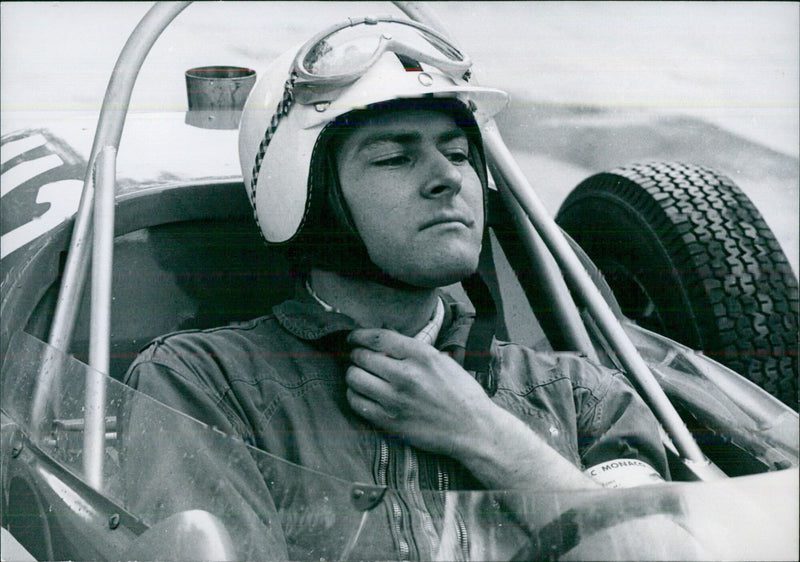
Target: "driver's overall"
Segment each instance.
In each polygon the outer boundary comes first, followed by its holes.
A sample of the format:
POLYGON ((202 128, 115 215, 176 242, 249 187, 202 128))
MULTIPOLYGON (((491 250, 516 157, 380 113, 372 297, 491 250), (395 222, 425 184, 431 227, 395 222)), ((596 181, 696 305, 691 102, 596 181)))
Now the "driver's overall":
MULTIPOLYGON (((414 449, 396 438, 381 433, 349 409, 343 375, 349 363, 345 335, 358 326, 348 316, 326 311, 305 292, 275 307, 272 314, 243 324, 210 330, 181 332, 157 339, 139 355, 126 376, 128 384, 201 421, 245 440, 248 444, 323 475, 309 480, 288 466, 236 466, 241 473, 234 474, 209 451, 188 455, 166 451, 177 444, 177 435, 159 442, 127 440, 126 455, 145 458, 142 463, 130 463, 130 504, 155 519, 169 515, 171 503, 185 508, 202 504, 206 496, 213 495, 215 509, 225 509, 241 558, 264 559, 264 551, 285 540, 287 558, 338 557, 333 545, 341 544, 350 528, 341 527, 354 508, 324 475, 344 481, 384 485, 390 488, 369 518, 350 557, 357 559, 431 559, 437 557, 445 534, 449 537, 448 557, 469 559, 471 545, 465 524, 445 501, 446 490, 480 489, 479 483, 455 460, 414 449), (195 480, 180 482, 189 473, 211 475, 212 489, 204 490, 195 480), (147 484, 165 479, 176 482, 174 498, 147 484)), ((580 469, 613 459, 630 458, 643 460, 667 477, 666 461, 656 419, 620 373, 600 367, 575 354, 543 353, 515 344, 494 342, 491 365, 498 389, 491 399, 522 420, 580 469)), ((472 318, 461 305, 449 300, 436 348, 454 352, 464 347, 472 318)))

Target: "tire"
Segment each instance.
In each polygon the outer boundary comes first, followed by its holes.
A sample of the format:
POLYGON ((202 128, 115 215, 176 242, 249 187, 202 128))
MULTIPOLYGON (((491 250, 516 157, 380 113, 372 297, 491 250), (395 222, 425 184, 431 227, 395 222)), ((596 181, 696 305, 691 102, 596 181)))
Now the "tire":
POLYGON ((592 176, 578 185, 562 204, 555 221, 579 243, 600 268, 613 289, 625 315, 648 328, 705 353, 759 385, 797 411, 798 407, 798 282, 778 242, 753 204, 730 179, 704 167, 675 163, 652 163, 632 165, 592 176))

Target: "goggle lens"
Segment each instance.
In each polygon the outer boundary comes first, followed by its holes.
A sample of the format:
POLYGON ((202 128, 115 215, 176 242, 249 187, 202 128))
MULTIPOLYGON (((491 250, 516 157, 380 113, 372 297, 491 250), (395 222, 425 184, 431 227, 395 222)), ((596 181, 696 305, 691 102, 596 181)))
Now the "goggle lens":
POLYGON ((426 61, 440 61, 458 64, 464 62, 464 57, 456 48, 437 37, 418 28, 398 22, 379 22, 375 23, 364 23, 340 29, 318 41, 302 59, 302 70, 306 73, 321 79, 363 72, 383 51, 388 49, 412 57, 418 57, 426 61))

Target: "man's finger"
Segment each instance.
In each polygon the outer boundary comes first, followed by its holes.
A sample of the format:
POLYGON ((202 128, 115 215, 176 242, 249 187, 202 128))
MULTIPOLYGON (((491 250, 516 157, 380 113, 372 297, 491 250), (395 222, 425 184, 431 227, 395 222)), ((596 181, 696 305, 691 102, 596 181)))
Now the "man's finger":
POLYGON ((381 352, 391 357, 398 359, 402 359, 419 354, 425 346, 425 344, 394 331, 383 329, 359 329, 351 332, 348 337, 348 341, 351 345, 363 347, 377 352, 381 352))
POLYGON ((345 376, 345 381, 348 387, 353 390, 362 395, 378 402, 386 399, 392 391, 391 386, 386 381, 372 373, 357 366, 350 366, 347 370, 345 376))
POLYGON ((374 401, 350 388, 348 388, 346 392, 346 397, 348 402, 353 410, 362 417, 373 422, 381 415, 382 409, 380 405, 374 401))
POLYGON ((376 351, 363 347, 357 347, 351 351, 350 356, 352 364, 361 368, 387 381, 394 380, 393 373, 402 367, 399 360, 382 352, 376 351))
POLYGON ((381 400, 370 394, 364 394, 349 386, 346 391, 346 397, 352 409, 366 419, 379 426, 384 427, 396 420, 398 416, 396 407, 389 407, 381 400))

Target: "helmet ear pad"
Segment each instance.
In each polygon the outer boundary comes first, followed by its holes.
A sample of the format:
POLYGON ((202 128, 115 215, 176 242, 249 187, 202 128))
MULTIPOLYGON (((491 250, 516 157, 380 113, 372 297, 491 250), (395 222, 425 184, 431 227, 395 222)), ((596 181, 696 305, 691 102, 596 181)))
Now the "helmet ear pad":
POLYGON ((447 113, 466 132, 469 143, 469 161, 477 173, 482 186, 484 223, 486 218, 488 181, 481 135, 477 124, 470 110, 459 100, 452 98, 426 98, 422 99, 402 99, 376 104, 364 110, 356 110, 342 116, 325 126, 318 137, 312 153, 309 177, 309 200, 307 218, 301 230, 289 246, 289 256, 302 270, 309 271, 312 267, 334 272, 344 276, 369 280, 390 286, 411 288, 412 287, 384 273, 370 258, 367 248, 358 232, 341 188, 336 160, 336 150, 358 126, 379 112, 407 109, 430 109, 447 113))

